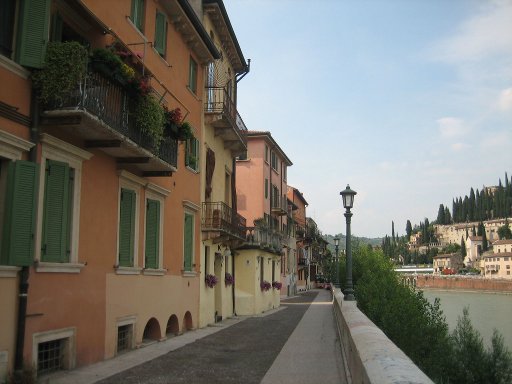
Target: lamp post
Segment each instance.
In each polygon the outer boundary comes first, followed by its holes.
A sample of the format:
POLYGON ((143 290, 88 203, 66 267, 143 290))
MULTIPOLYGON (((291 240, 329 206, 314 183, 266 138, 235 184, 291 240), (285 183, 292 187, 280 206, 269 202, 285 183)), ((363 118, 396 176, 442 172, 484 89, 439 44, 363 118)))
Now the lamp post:
POLYGON ((334 275, 335 282, 334 280, 335 287, 339 288, 340 287, 340 283, 341 281, 339 277, 339 269, 340 271, 339 264, 339 242, 340 238, 336 235, 333 240, 334 240, 335 250, 335 277, 334 275))
POLYGON ((339 193, 342 195, 343 205, 346 210, 344 215, 346 218, 346 279, 344 295, 344 300, 349 301, 355 301, 352 279, 352 264, 351 241, 351 232, 350 227, 352 214, 350 211, 353 206, 354 198, 356 192, 350 189, 348 183, 346 189, 339 193))

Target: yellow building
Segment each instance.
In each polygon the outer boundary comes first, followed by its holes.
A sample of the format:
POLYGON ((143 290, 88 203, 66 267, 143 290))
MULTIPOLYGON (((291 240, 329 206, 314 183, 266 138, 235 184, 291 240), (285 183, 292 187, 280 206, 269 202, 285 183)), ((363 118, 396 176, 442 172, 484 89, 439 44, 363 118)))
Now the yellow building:
POLYGON ((234 299, 235 287, 233 283, 235 274, 234 250, 245 238, 245 219, 237 213, 236 198, 236 178, 235 158, 247 151, 247 129, 236 108, 235 98, 238 81, 250 70, 238 43, 222 1, 206 0, 203 4, 202 14, 203 24, 213 42, 221 54, 221 58, 209 64, 206 71, 205 84, 203 96, 204 103, 204 141, 201 148, 202 178, 202 196, 201 227, 202 233, 201 256, 200 303, 200 327, 204 326, 231 316, 235 313, 235 303, 234 299))
POLYGON ((456 253, 449 254, 441 254, 433 257, 433 265, 434 273, 438 273, 440 274, 444 272, 450 274, 457 272, 462 266, 462 259, 460 254, 456 253))
POLYGON ((503 240, 498 240, 493 243, 493 251, 485 253, 482 259, 482 270, 485 277, 492 278, 512 279, 512 275, 511 270, 512 266, 512 240, 505 239, 503 240))

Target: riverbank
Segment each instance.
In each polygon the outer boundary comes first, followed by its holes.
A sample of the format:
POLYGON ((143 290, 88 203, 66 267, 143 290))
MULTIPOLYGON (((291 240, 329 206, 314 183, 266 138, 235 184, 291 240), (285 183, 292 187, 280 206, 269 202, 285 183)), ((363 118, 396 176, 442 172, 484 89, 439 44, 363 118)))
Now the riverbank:
POLYGON ((492 279, 486 279, 481 277, 471 276, 450 276, 428 275, 419 275, 415 277, 416 287, 420 289, 460 290, 463 291, 481 291, 507 293, 512 293, 512 280, 492 279))

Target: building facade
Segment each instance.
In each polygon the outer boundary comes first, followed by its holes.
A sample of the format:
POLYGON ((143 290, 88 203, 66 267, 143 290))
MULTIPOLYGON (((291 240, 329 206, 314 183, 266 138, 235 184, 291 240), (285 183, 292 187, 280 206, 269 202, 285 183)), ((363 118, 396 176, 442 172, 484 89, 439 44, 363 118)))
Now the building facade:
POLYGON ((282 290, 286 293, 282 283, 286 276, 286 266, 290 251, 289 247, 292 230, 287 197, 287 168, 293 164, 273 138, 270 132, 248 131, 248 153, 236 162, 236 173, 237 205, 239 214, 246 218, 247 222, 246 242, 237 249, 235 260, 235 298, 236 314, 254 314, 278 307, 282 290))
POLYGON ((223 289, 218 302, 204 286, 204 276, 209 271, 221 276, 233 266, 232 245, 220 232, 212 236, 204 222, 206 203, 219 201, 222 213, 233 209, 232 188, 227 186, 229 173, 234 174, 233 158, 244 149, 243 127, 229 108, 236 92, 236 80, 247 68, 221 1, 164 1, 126 0, 117 2, 115 8, 105 1, 6 0, 1 31, 0 78, 5 85, 0 90, 0 190, 2 234, 0 261, 0 376, 24 364, 34 365, 39 376, 58 370, 84 366, 113 356, 151 341, 164 339, 213 321, 215 313, 232 314, 232 291, 223 289), (223 58, 226 82, 211 82, 211 68, 223 58), (218 166, 208 184, 207 180, 209 149, 215 152, 218 166), (224 123, 237 137, 218 135, 224 123), (223 256, 220 269, 216 263, 217 251, 223 256), (207 311, 200 310, 203 293, 207 311), (60 358, 51 360, 49 351, 55 352, 60 358))

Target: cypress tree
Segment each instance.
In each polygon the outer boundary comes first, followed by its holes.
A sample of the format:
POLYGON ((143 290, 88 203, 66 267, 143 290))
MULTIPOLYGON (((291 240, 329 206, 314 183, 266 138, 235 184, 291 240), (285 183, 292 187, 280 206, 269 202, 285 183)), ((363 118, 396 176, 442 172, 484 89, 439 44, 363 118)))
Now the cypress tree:
POLYGON ((461 240, 461 254, 463 258, 463 260, 466 255, 467 255, 465 241, 464 242, 464 238, 462 235, 461 240))
POLYGON ((412 225, 410 221, 411 220, 407 220, 406 227, 407 240, 410 241, 410 239, 412 232, 412 225))
POLYGON ((437 224, 441 224, 442 225, 446 224, 445 219, 445 211, 444 206, 445 205, 441 204, 439 206, 437 218, 437 224))
POLYGON ((488 250, 488 243, 486 235, 486 232, 484 228, 482 236, 482 249, 484 252, 488 250))

